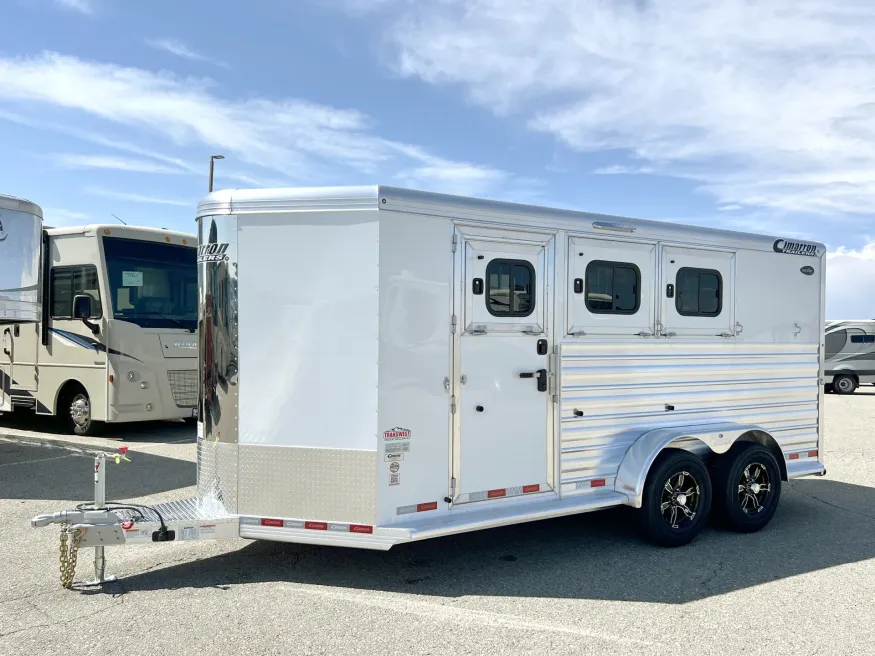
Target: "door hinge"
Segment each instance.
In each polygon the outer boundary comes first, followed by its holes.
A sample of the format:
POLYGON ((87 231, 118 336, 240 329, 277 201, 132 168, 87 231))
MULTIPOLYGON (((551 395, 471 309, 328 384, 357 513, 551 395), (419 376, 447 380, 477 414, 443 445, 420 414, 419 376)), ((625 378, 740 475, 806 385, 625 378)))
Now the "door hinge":
POLYGON ((456 330, 457 322, 457 318, 455 314, 451 315, 451 334, 455 334, 456 330))
POLYGON ((456 486, 456 481, 455 477, 451 477, 450 486, 450 494, 451 498, 455 498, 456 486))
POLYGON ((451 399, 451 414, 455 414, 456 412, 456 396, 452 394, 451 399))
POLYGON ((452 237, 452 252, 455 253, 457 249, 457 235, 455 232, 452 237))

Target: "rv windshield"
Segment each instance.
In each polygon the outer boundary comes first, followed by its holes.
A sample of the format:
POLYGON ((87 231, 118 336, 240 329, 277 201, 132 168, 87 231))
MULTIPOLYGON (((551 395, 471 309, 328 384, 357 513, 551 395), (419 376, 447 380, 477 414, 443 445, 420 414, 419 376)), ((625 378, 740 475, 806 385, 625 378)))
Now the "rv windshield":
POLYGON ((114 318, 134 323, 145 328, 184 328, 194 332, 197 324, 197 283, 196 248, 132 239, 104 237, 103 241, 108 280, 112 302, 114 318))

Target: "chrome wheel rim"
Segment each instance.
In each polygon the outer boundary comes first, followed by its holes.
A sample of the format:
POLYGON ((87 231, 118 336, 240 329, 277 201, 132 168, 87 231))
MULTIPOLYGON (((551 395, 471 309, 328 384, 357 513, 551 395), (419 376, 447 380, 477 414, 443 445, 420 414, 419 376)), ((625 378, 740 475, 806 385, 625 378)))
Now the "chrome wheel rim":
POLYGON ((77 395, 71 404, 70 409, 70 415, 74 423, 78 427, 83 428, 87 426, 90 420, 90 406, 87 398, 82 395, 77 395))
POLYGON ((767 500, 771 493, 771 481, 767 468, 761 463, 755 462, 747 465, 741 473, 737 491, 738 499, 741 509, 745 514, 754 515, 763 511, 767 500))
POLYGON ((848 378, 844 377, 839 379, 836 385, 838 389, 844 392, 850 391, 852 388, 852 381, 848 378))
POLYGON ((671 475, 664 485, 661 497, 660 513, 663 519, 672 529, 678 529, 693 521, 696 516, 701 497, 699 482, 688 471, 681 471, 671 475))

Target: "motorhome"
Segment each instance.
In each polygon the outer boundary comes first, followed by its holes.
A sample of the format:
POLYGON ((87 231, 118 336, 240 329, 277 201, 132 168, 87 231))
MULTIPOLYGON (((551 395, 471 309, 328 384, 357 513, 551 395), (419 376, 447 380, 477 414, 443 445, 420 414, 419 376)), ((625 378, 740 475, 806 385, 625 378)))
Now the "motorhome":
MULTIPOLYGON (((151 420, 186 419, 193 422, 197 413, 197 277, 195 236, 166 230, 119 225, 90 225, 83 227, 45 229, 41 235, 39 289, 43 301, 37 323, 7 322, 3 325, 4 359, 0 361, 5 383, 3 411, 28 409, 39 415, 59 415, 73 434, 84 435, 94 432, 101 424, 151 420)), ((13 276, 20 264, 17 258, 4 255, 14 249, 8 244, 0 243, 0 276, 13 276)))
POLYGON ((223 191, 210 194, 198 205, 201 374, 197 497, 135 510, 107 506, 96 489, 96 505, 34 517, 33 526, 64 522, 63 537, 102 550, 105 545, 233 537, 384 550, 411 541, 624 505, 637 508, 644 534, 657 544, 675 546, 693 541, 713 512, 732 529, 748 533, 764 527, 775 513, 784 480, 824 474, 822 362, 824 315, 824 246, 792 239, 435 194, 381 186, 223 191))
POLYGON ((875 320, 859 320, 857 321, 828 321, 825 330, 825 361, 824 382, 826 391, 841 394, 853 394, 860 385, 875 384, 875 320))

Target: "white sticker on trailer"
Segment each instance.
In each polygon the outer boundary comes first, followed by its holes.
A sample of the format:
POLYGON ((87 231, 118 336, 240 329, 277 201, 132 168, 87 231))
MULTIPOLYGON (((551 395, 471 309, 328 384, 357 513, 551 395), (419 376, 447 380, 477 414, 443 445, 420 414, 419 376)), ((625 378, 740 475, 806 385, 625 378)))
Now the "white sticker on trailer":
POLYGON ((200 531, 198 526, 181 526, 177 531, 176 539, 180 541, 189 540, 197 540, 200 536, 200 531))
POLYGON ((122 287, 142 287, 144 283, 143 278, 143 271, 122 271, 122 287))
POLYGON ((410 446, 409 442, 401 442, 399 443, 387 443, 384 450, 386 454, 404 453, 408 453, 410 450, 410 446))

